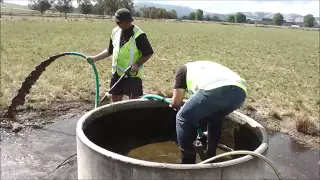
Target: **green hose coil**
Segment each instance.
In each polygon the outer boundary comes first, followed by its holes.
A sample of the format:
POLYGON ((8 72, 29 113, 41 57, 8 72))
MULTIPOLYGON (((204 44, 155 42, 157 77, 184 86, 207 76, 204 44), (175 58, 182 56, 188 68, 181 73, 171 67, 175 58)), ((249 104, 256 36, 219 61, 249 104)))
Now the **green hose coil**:
POLYGON ((96 90, 95 95, 95 108, 97 108, 99 104, 99 79, 97 70, 95 65, 92 59, 89 58, 85 55, 79 52, 68 52, 68 55, 72 55, 81 57, 86 59, 92 67, 94 71, 95 79, 96 90))

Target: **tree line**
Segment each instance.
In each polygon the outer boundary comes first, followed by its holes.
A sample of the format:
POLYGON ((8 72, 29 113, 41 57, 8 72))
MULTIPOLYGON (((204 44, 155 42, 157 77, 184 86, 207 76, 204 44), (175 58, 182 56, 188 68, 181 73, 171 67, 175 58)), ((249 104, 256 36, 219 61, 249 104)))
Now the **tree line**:
MULTIPOLYGON (((243 23, 247 22, 247 20, 246 16, 242 13, 238 12, 239 13, 229 15, 227 21, 233 23, 243 23)), ((281 13, 277 13, 273 15, 272 19, 270 19, 274 25, 276 25, 281 26, 285 21, 283 15, 281 13)), ((306 27, 314 27, 315 23, 315 19, 312 14, 308 14, 304 16, 303 22, 306 27)))
POLYGON ((144 18, 157 19, 177 19, 177 12, 174 10, 167 11, 167 10, 163 8, 149 7, 143 7, 138 10, 140 11, 136 13, 135 16, 140 17, 140 16, 144 18))
POLYGON ((48 10, 57 11, 65 14, 65 18, 67 18, 67 14, 73 12, 78 11, 83 14, 87 15, 90 14, 103 15, 103 17, 106 15, 111 15, 115 13, 117 9, 122 8, 126 8, 130 10, 132 12, 134 12, 133 4, 133 0, 77 0, 78 8, 75 8, 72 3, 73 0, 29 0, 29 4, 28 7, 33 10, 40 11, 42 18, 44 13, 48 10))
MULTIPOLYGON (((177 19, 177 12, 174 10, 167 11, 167 10, 163 8, 149 7, 143 7, 137 10, 133 7, 133 0, 77 0, 78 6, 77 10, 81 13, 86 15, 90 14, 103 15, 103 17, 106 15, 110 15, 114 14, 116 10, 123 7, 128 9, 132 12, 133 16, 140 17, 155 19, 177 19)), ((33 10, 38 10, 43 17, 44 11, 50 10, 57 11, 65 14, 66 19, 68 13, 74 12, 75 8, 72 3, 73 0, 29 0, 29 8, 33 10)), ((217 16, 210 17, 209 15, 204 16, 204 11, 198 8, 195 12, 191 12, 188 16, 181 17, 185 19, 201 21, 221 21, 221 19, 217 16)), ((231 23, 248 23, 246 15, 240 12, 229 15, 227 21, 231 23)), ((313 27, 315 24, 315 19, 312 14, 308 14, 304 16, 303 22, 306 27, 313 27)), ((285 21, 283 15, 280 13, 275 13, 271 20, 272 20, 274 25, 282 25, 285 21)), ((3 0, 0 1, 3 2, 3 0)))
MULTIPOLYGON (((204 12, 200 9, 198 9, 194 12, 191 12, 188 17, 185 16, 181 18, 183 19, 187 19, 191 20, 204 21, 202 20, 209 21, 216 21, 218 22, 222 20, 217 16, 213 16, 212 18, 208 15, 204 16, 203 13, 204 12)), ((235 14, 230 14, 227 18, 227 22, 234 23, 248 23, 248 20, 245 14, 239 12, 235 14)), ((303 21, 305 26, 308 27, 313 27, 315 24, 315 19, 312 14, 307 14, 306 16, 305 14, 303 21)), ((272 20, 274 25, 278 25, 281 26, 285 21, 283 15, 280 13, 276 13, 271 20, 271 22, 272 20)))

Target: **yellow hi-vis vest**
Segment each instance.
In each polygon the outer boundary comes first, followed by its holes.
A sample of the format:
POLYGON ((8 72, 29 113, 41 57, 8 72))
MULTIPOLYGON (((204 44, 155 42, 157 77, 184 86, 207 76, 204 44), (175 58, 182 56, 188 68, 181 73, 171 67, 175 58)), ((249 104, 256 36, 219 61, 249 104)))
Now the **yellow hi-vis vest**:
MULTIPOLYGON (((140 34, 144 33, 140 28, 135 25, 134 26, 133 30, 134 34, 134 35, 130 37, 129 41, 127 42, 120 48, 120 44, 121 32, 122 32, 121 28, 117 27, 112 30, 111 38, 112 40, 113 46, 112 67, 112 71, 113 75, 116 71, 119 76, 122 76, 127 68, 131 65, 135 63, 139 60, 142 55, 142 53, 138 50, 136 45, 135 40, 140 34)), ((132 73, 130 73, 131 77, 142 77, 143 66, 141 66, 136 76, 136 72, 132 73)))
POLYGON ((233 85, 237 86, 241 88, 247 93, 247 88, 246 81, 243 79, 237 74, 228 68, 224 66, 214 62, 208 61, 196 61, 194 62, 190 62, 186 64, 187 70, 186 81, 187 79, 187 89, 190 94, 194 94, 196 91, 200 89, 205 90, 211 90, 220 87, 224 86, 233 85))

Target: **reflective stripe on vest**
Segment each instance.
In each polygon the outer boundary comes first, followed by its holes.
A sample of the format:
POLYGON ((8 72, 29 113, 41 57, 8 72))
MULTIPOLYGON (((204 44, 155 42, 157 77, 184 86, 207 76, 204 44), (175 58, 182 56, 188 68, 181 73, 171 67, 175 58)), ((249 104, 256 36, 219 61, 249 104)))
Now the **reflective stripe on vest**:
POLYGON ((187 68, 187 90, 191 95, 200 89, 206 90, 210 90, 224 86, 233 85, 237 86, 243 89, 247 95, 247 85, 245 80, 235 73, 229 69, 228 68, 216 63, 208 61, 197 61, 195 62, 191 62, 186 64, 187 68))
MULTIPOLYGON (((121 29, 118 27, 114 28, 111 35, 114 48, 113 51, 112 67, 112 71, 113 75, 116 71, 119 76, 123 75, 123 74, 128 67, 137 62, 137 61, 142 55, 142 53, 137 49, 136 45, 135 40, 139 35, 143 33, 139 27, 135 26, 134 27, 133 32, 134 34, 130 38, 128 42, 124 44, 120 49, 120 47, 121 29)), ((139 69, 137 76, 136 73, 131 73, 132 78, 133 77, 141 77, 142 75, 142 70, 143 66, 142 65, 139 69)))

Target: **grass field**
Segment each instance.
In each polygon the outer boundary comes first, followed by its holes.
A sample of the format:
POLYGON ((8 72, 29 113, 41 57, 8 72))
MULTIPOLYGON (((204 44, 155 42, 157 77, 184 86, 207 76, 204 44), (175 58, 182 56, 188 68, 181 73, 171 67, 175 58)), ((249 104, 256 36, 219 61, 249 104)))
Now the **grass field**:
MULTIPOLYGON (((188 61, 205 59, 215 61, 229 67, 247 80, 249 87, 249 96, 243 109, 257 111, 266 117, 265 122, 268 128, 278 130, 291 131, 293 126, 309 132, 315 124, 319 124, 319 32, 288 29, 263 28, 209 24, 156 22, 134 22, 146 32, 155 52, 154 56, 148 61, 145 67, 144 86, 145 92, 151 92, 156 89, 164 90, 171 90, 173 83, 175 70, 188 61)), ((91 55, 98 53, 108 46, 110 32, 116 23, 99 20, 62 20, 58 21, 40 20, 33 21, 25 19, 21 21, 1 20, 1 107, 6 107, 17 92, 26 76, 42 61, 52 55, 66 51, 76 51, 91 55)), ((27 105, 37 107, 55 100, 75 100, 82 99, 93 100, 95 89, 94 78, 92 69, 88 63, 82 59, 73 57, 65 57, 54 62, 42 75, 27 97, 27 105)), ((110 58, 97 63, 101 86, 101 94, 109 88, 111 60, 110 58)))

